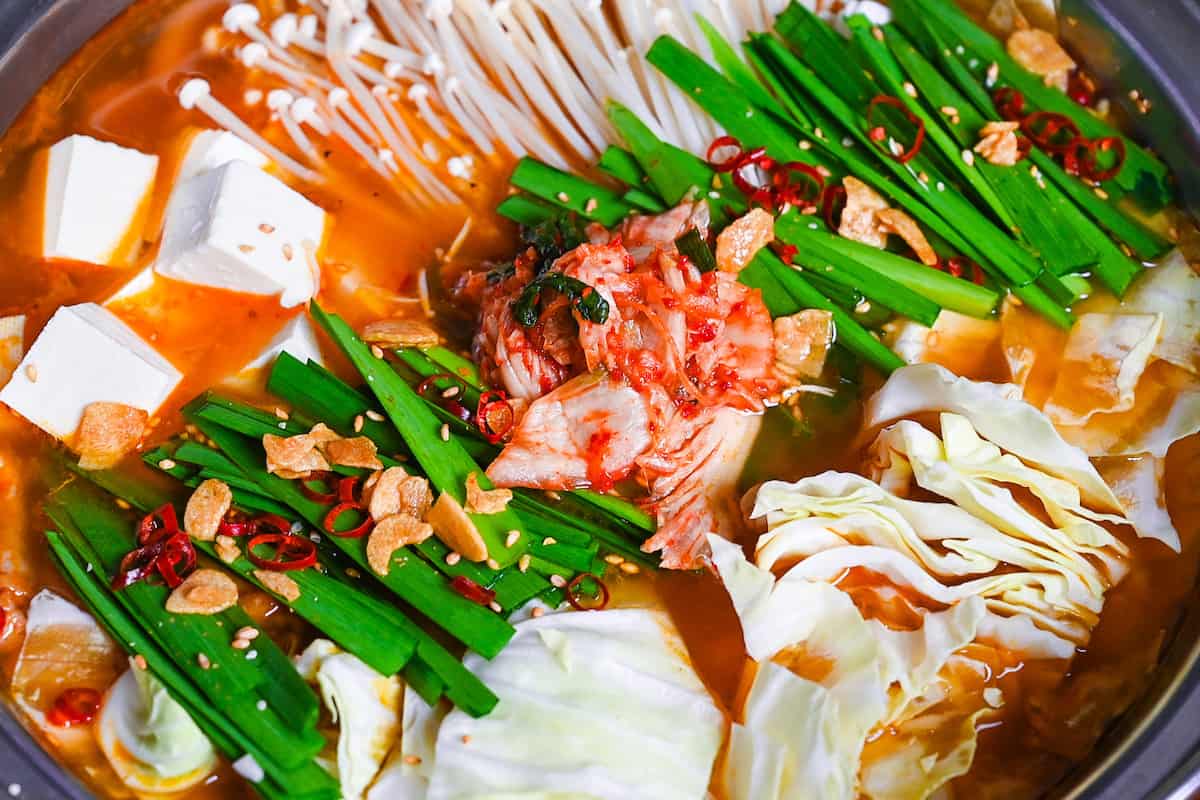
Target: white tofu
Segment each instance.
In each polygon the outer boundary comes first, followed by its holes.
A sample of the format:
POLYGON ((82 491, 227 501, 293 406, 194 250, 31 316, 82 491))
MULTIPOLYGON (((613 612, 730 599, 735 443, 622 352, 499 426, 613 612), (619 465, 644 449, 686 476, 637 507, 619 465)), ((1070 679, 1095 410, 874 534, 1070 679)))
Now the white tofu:
POLYGON ((315 331, 307 314, 301 314, 288 322, 272 340, 260 355, 246 365, 245 370, 257 369, 271 365, 282 352, 286 352, 303 362, 311 360, 324 364, 315 331))
POLYGON ((166 217, 162 245, 154 268, 158 274, 185 282, 258 295, 279 295, 282 306, 291 307, 309 301, 317 289, 317 279, 307 251, 315 251, 322 243, 325 224, 324 211, 274 177, 242 161, 235 161, 184 182, 175 189, 166 217))
POLYGON ((65 259, 108 265, 120 263, 127 245, 134 236, 139 236, 158 166, 158 157, 81 135, 73 135, 49 148, 45 193, 42 254, 45 258, 65 259))
POLYGON ((54 314, 21 362, 8 383, 0 392, 0 402, 58 439, 69 439, 77 429, 85 406, 98 401, 115 402, 142 409, 153 415, 176 387, 183 376, 169 362, 112 313, 93 303, 61 307, 54 314))
POLYGON ((176 183, 180 184, 192 178, 218 168, 236 160, 242 161, 261 169, 269 164, 268 158, 244 140, 231 132, 215 130, 205 130, 192 135, 176 178, 176 183))
POLYGON ((108 306, 118 301, 125 300, 148 290, 154 285, 155 275, 152 267, 148 266, 138 271, 133 277, 121 286, 104 300, 103 305, 108 306))

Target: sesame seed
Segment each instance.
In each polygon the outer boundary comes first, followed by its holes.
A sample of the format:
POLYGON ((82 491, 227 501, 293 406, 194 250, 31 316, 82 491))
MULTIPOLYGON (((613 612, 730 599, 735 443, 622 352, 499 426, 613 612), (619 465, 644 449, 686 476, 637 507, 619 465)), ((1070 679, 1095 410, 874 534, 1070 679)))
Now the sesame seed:
POLYGON ((864 314, 869 312, 872 307, 868 300, 864 299, 859 302, 854 308, 856 313, 864 314))
POLYGON ((469 744, 471 740, 470 735, 465 734, 461 736, 461 742, 464 744, 469 744))
POLYGON ((175 461, 171 459, 163 459, 159 462, 159 466, 162 470, 167 471, 174 469, 177 465, 175 461))
POLYGON ((211 667, 211 661, 208 656, 204 653, 199 653, 197 656, 197 663, 202 669, 207 670, 211 667))
POLYGON ((542 544, 544 546, 548 546, 552 545, 557 544, 557 540, 553 537, 548 536, 543 539, 542 544))
POLYGON ((381 414, 373 410, 368 410, 365 412, 367 418, 377 422, 385 420, 385 417, 381 414))
POLYGON ((360 578, 362 573, 358 569, 351 567, 345 569, 344 574, 349 577, 355 579, 360 578))
POLYGON ((824 139, 826 138, 821 128, 817 127, 813 131, 815 137, 820 139, 824 139))
POLYGON ((290 262, 293 258, 294 254, 294 249, 290 243, 284 243, 282 247, 282 252, 285 260, 290 262))
POLYGON ((549 499, 556 502, 561 500, 561 495, 556 491, 552 490, 544 491, 544 495, 549 499))
POLYGON ((569 202, 570 198, 566 192, 559 192, 556 196, 559 201, 563 203, 569 202))
POLYGON ((452 551, 445 557, 445 563, 448 565, 453 566, 459 563, 461 559, 461 555, 458 552, 452 551))
POLYGON ((441 393, 441 397, 448 399, 457 396, 461 391, 459 386, 455 385, 447 388, 441 393))
POLYGON ((237 631, 235 635, 239 638, 242 638, 248 640, 254 640, 260 635, 260 631, 258 629, 251 626, 244 626, 237 631))
POLYGON ((940 107, 940 112, 949 117, 954 117, 958 116, 958 111, 956 107, 948 105, 940 107))
POLYGON ((450 440, 450 431, 448 423, 443 423, 440 429, 439 434, 442 441, 447 442, 450 440))
POLYGON ((624 557, 619 554, 612 553, 614 554, 609 554, 604 557, 605 562, 612 565, 618 565, 624 562, 624 557))
POLYGON ((989 66, 986 72, 986 85, 989 89, 995 84, 999 76, 999 67, 996 62, 992 62, 989 66))
POLYGON ((941 181, 936 182, 936 187, 938 191, 945 191, 946 187, 945 183, 941 181))
POLYGON ((413 765, 418 765, 422 763, 422 759, 418 756, 410 754, 411 755, 405 755, 403 759, 406 764, 413 765))
POLYGON ((879 26, 873 26, 871 31, 874 38, 879 41, 884 41, 884 34, 882 30, 879 26))
POLYGON ((806 151, 811 149, 813 145, 811 141, 803 140, 798 143, 798 147, 802 150, 806 151))
POLYGON ((235 638, 230 645, 237 650, 245 650, 249 648, 250 644, 249 640, 241 638, 235 638))
POLYGON ((560 575, 556 574, 552 574, 550 577, 550 581, 552 585, 558 588, 564 588, 567 584, 567 580, 560 575))
POLYGON ((490 558, 485 561, 486 565, 489 569, 496 570, 500 569, 500 565, 498 561, 494 558, 490 558))
POLYGON ((502 613, 502 608, 499 603, 495 601, 491 601, 489 604, 489 608, 496 613, 502 613))
POLYGON ((586 203, 584 208, 585 212, 590 214, 595 211, 598 207, 599 203, 595 198, 589 198, 586 203))
POLYGON ((372 345, 370 349, 373 356, 381 360, 384 356, 384 351, 377 345, 372 345))
POLYGON ((260 711, 265 711, 267 708, 267 701, 260 699, 256 704, 256 708, 260 711))
POLYGON ((518 562, 518 570, 523 573, 528 571, 531 561, 531 556, 527 554, 521 556, 518 562))
POLYGON ((531 618, 539 618, 545 614, 545 609, 541 607, 535 607, 531 612, 531 618))
POLYGON ((259 231, 265 234, 269 234, 273 233, 276 229, 274 226, 267 223, 263 223, 258 226, 259 231))
POLYGON ((917 174, 918 180, 922 183, 929 183, 929 176, 926 172, 922 171, 917 174))
POLYGON ((255 248, 251 245, 246 244, 242 244, 237 246, 240 252, 248 254, 254 252, 255 248))
POLYGON ((364 417, 361 415, 357 415, 354 420, 353 426, 354 432, 361 432, 363 428, 364 424, 364 417))
POLYGON ((917 90, 914 84, 908 81, 904 81, 903 88, 905 93, 914 98, 918 96, 917 90))
POLYGON ((1093 191, 1096 196, 1103 200, 1107 200, 1109 196, 1107 192, 1103 188, 1099 187, 1094 187, 1093 191))
POLYGON ((637 574, 641 571, 637 564, 630 562, 626 562, 619 565, 620 570, 625 573, 630 575, 637 574))
POLYGON ((117 498, 115 502, 118 508, 124 510, 128 510, 132 508, 131 504, 127 501, 121 498, 117 498))
POLYGON ((962 160, 968 165, 973 165, 974 161, 974 154, 969 150, 962 150, 962 160))
POLYGON ((249 650, 246 654, 245 658, 248 660, 255 660, 258 655, 258 650, 249 650))
POLYGON ((290 415, 289 415, 288 411, 277 406, 274 410, 274 414, 278 419, 283 420, 288 420, 290 415))
POLYGON ((25 366, 24 371, 26 376, 31 383, 36 383, 38 379, 38 370, 35 364, 31 363, 25 366))
POLYGON ((134 666, 138 669, 144 671, 149 667, 143 654, 136 654, 133 659, 134 666))
POLYGON ((516 544, 520 537, 520 532, 514 529, 509 531, 506 536, 505 542, 505 546, 509 548, 513 547, 516 544))

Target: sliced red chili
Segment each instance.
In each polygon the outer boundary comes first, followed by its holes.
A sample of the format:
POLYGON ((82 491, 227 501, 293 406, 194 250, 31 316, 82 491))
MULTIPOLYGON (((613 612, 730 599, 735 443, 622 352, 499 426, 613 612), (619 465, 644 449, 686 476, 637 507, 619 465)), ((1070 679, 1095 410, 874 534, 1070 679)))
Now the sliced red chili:
POLYGON ((450 587, 457 593, 469 600, 483 606, 488 606, 495 601, 495 591, 482 586, 468 577, 459 575, 450 580, 450 587))
POLYGON ((511 431, 515 424, 515 412, 508 401, 506 393, 502 391, 492 390, 481 394, 475 415, 477 428, 484 437, 492 444, 496 444, 502 441, 511 431))
POLYGON ((146 515, 140 522, 137 534, 139 544, 146 545, 169 537, 178 532, 179 528, 175 509, 173 504, 168 503, 146 515))
POLYGON ((102 698, 97 690, 89 688, 70 688, 63 691, 56 699, 52 707, 46 714, 47 722, 58 727, 70 727, 89 724, 93 721, 101 708, 102 698))
POLYGON ((1088 141, 1084 149, 1080 169, 1080 174, 1087 179, 1098 182, 1106 181, 1116 177, 1124 165, 1126 154, 1125 143, 1120 137, 1102 137, 1088 141), (1105 168, 1100 165, 1101 154, 1114 153, 1111 163, 1105 168))
POLYGON ((739 163, 743 156, 743 150, 740 141, 734 137, 726 135, 714 139, 707 150, 706 159, 716 172, 731 172, 739 163))
POLYGON ((1075 122, 1065 115, 1054 112, 1039 111, 1026 116, 1021 122, 1021 129, 1039 148, 1051 153, 1063 153, 1068 151, 1082 139, 1081 132, 1075 122))
POLYGON ((292 571, 305 569, 314 566, 317 561, 317 549, 315 544, 306 537, 279 533, 265 533, 254 536, 249 542, 246 549, 247 557, 258 567, 272 571, 292 571), (263 549, 271 550, 269 556, 260 554, 263 549))
POLYGON ((798 208, 806 208, 816 206, 820 201, 824 187, 825 177, 815 166, 799 162, 788 162, 778 166, 772 177, 772 184, 775 190, 777 204, 786 203, 798 208))
POLYGON ((335 485, 336 478, 335 474, 329 471, 314 471, 306 478, 300 480, 300 490, 307 498, 315 502, 324 504, 333 502, 338 498, 335 485))
POLYGON ((602 610, 608 605, 610 598, 609 590, 603 581, 592 573, 580 573, 568 583, 565 589, 565 598, 572 607, 579 611, 602 610), (592 589, 589 596, 584 593, 586 589, 592 589))
POLYGON ((217 534, 237 538, 251 535, 257 530, 257 526, 253 520, 245 519, 236 519, 230 520, 223 520, 218 527, 217 534))
POLYGON ((779 258, 786 264, 790 266, 793 265, 794 259, 798 252, 798 248, 795 245, 787 244, 779 248, 778 253, 779 258))
POLYGON ((774 193, 771 186, 771 171, 775 165, 774 160, 767 156, 764 148, 759 147, 744 154, 731 171, 731 178, 735 186, 752 202, 770 206, 774 206, 774 193), (751 180, 752 176, 762 181, 751 180))
POLYGON ((912 143, 909 147, 898 153, 893 152, 889 145, 880 141, 884 152, 899 163, 906 163, 914 158, 920 151, 924 142, 926 132, 924 122, 909 110, 902 101, 895 97, 888 95, 877 95, 870 101, 867 111, 867 122, 871 129, 878 127, 874 124, 873 116, 878 106, 888 106, 900 111, 915 128, 912 143))
POLYGON ((337 486, 337 499, 340 504, 346 504, 361 505, 361 495, 360 490, 361 479, 356 476, 348 476, 340 479, 337 486))
POLYGON ((325 530, 332 535, 343 538, 361 538, 367 535, 374 526, 374 522, 368 513, 357 503, 350 503, 342 502, 331 508, 324 518, 323 522, 325 530), (358 515, 358 523, 352 527, 339 530, 339 524, 342 520, 343 516, 352 513, 358 515))
POLYGON ((957 278, 964 278, 970 280, 978 285, 982 285, 984 281, 984 274, 981 267, 974 261, 963 256, 955 256, 948 259, 943 259, 938 262, 936 268, 957 278))
POLYGON ((255 527, 255 533, 264 532, 271 532, 287 534, 291 532, 292 528, 292 523, 284 517, 273 514, 265 513, 255 517, 253 520, 255 527))
POLYGON ((841 212, 845 205, 847 193, 844 186, 834 184, 826 187, 822 197, 822 213, 825 221, 831 232, 837 232, 839 225, 841 212))
POLYGON ((119 591, 152 575, 156 570, 156 563, 163 552, 165 544, 162 540, 131 551, 122 558, 116 574, 111 582, 111 586, 114 591, 119 591))
POLYGON ((155 562, 155 567, 169 588, 175 588, 183 582, 183 577, 196 566, 197 554, 194 546, 186 534, 180 532, 164 541, 162 552, 155 562))
POLYGON ((1011 87, 1001 87, 993 92, 992 97, 994 103, 1000 116, 1007 121, 1019 121, 1024 118, 1025 98, 1020 91, 1011 87))

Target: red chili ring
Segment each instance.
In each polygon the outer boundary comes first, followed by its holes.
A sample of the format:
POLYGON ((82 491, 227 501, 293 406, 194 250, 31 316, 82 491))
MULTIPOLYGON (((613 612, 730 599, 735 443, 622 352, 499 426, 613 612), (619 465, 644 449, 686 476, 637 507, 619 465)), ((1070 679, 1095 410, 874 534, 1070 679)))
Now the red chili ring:
POLYGON ((482 586, 473 580, 463 575, 454 577, 450 582, 451 588, 457 593, 465 598, 482 606, 488 606, 495 601, 495 591, 482 586))
POLYGON ((145 545, 168 538, 179 531, 179 527, 175 509, 172 504, 167 503, 146 515, 139 524, 137 535, 139 544, 145 545))
POLYGON ((92 723, 102 706, 102 697, 97 690, 89 688, 70 688, 63 691, 56 699, 53 706, 46 714, 47 721, 54 726, 66 728, 92 723))
POLYGON ((578 611, 601 610, 608 605, 610 598, 609 590, 603 581, 592 573, 579 573, 567 585, 565 589, 565 597, 569 604, 578 611), (592 605, 583 605, 576 599, 579 594, 578 590, 583 581, 588 579, 594 581, 599 588, 600 596, 598 604, 592 605))
POLYGON ((323 522, 325 530, 331 535, 343 538, 361 538, 367 535, 374 526, 374 522, 368 513, 357 503, 343 503, 336 504, 325 516, 323 522), (339 517, 348 511, 352 511, 363 514, 364 519, 360 524, 353 528, 343 531, 337 531, 336 526, 339 517))
POLYGON ((1039 111, 1026 116, 1021 122, 1021 129, 1039 148, 1050 153, 1065 153, 1083 139, 1082 135, 1077 125, 1067 116, 1055 112, 1039 111), (1069 141, 1053 141, 1063 130, 1072 135, 1069 141))
POLYGON ((872 117, 875 110, 879 105, 886 105, 895 108, 903 113, 910 123, 916 126, 916 131, 914 135, 912 145, 907 149, 896 155, 882 142, 884 152, 898 162, 903 164, 913 159, 922 148, 926 133, 924 122, 908 109, 902 101, 889 95, 876 95, 869 103, 866 116, 868 125, 873 129, 872 117))
POLYGON ((839 214, 846 201, 846 190, 842 185, 831 184, 824 189, 822 200, 822 214, 830 232, 837 232, 839 225, 835 218, 835 214, 839 214), (839 208, 839 201, 842 208, 839 208))
POLYGON ((300 479, 299 485, 301 492, 309 499, 320 504, 333 503, 337 498, 337 492, 334 483, 336 476, 332 471, 319 470, 309 474, 307 478, 300 479), (316 482, 323 483, 332 490, 323 492, 313 489, 310 484, 316 482))
POLYGON ((340 504, 348 504, 361 505, 361 498, 359 490, 361 479, 356 476, 348 476, 340 479, 337 486, 337 499, 340 504))
POLYGON ((301 570, 315 565, 317 561, 317 549, 315 544, 306 537, 275 533, 265 533, 254 536, 249 542, 246 549, 246 555, 253 563, 261 568, 279 572, 301 570), (264 558, 255 553, 255 548, 275 546, 275 554, 273 558, 264 558))
POLYGON ((731 171, 731 178, 736 188, 740 191, 752 202, 770 206, 774 206, 774 193, 771 188, 771 177, 770 170, 774 168, 775 164, 774 160, 767 156, 764 148, 759 147, 745 154, 734 167, 731 171), (763 170, 766 175, 766 183, 761 185, 753 183, 744 175, 744 170, 751 167, 763 170))
POLYGON ((1002 87, 993 92, 992 97, 994 103, 1000 116, 1007 121, 1020 121, 1024 116, 1025 98, 1019 90, 1011 87, 1002 87))
POLYGON ((121 590, 146 578, 154 572, 156 563, 162 554, 165 545, 162 540, 133 550, 125 555, 121 560, 118 570, 111 583, 111 588, 115 591, 121 590))
POLYGON ((480 397, 475 416, 476 427, 489 443, 496 444, 502 441, 515 426, 515 413, 504 391, 494 391, 483 392, 480 397), (494 412, 498 412, 503 415, 499 421, 494 419, 494 412))
POLYGON ((174 589, 183 582, 183 576, 196 566, 197 558, 196 549, 186 534, 180 532, 165 540, 161 555, 156 560, 154 565, 168 587, 174 589))
POLYGON ((255 527, 255 533, 262 532, 275 532, 283 534, 289 534, 293 527, 291 522, 284 517, 273 514, 266 513, 256 516, 253 520, 255 527))
POLYGON ((820 202, 824 189, 825 177, 815 166, 801 162, 788 162, 778 166, 777 170, 772 177, 772 183, 776 191, 776 199, 798 208, 806 208, 815 206, 820 202), (796 182, 789 179, 789 174, 797 174, 806 179, 802 181, 806 189, 812 188, 811 196, 807 191, 803 194, 798 194, 796 182))
POLYGON ((718 172, 731 172, 740 162, 744 154, 739 140, 732 136, 725 135, 713 140, 706 153, 706 160, 713 169, 718 172), (719 150, 733 148, 734 152, 730 157, 723 159, 716 158, 719 150))
POLYGON ((1106 181, 1113 178, 1119 173, 1125 162, 1126 152, 1124 141, 1118 137, 1101 137, 1087 142, 1082 159, 1081 173, 1085 178, 1098 182, 1106 181), (1116 153, 1114 164, 1105 170, 1099 168, 1098 154, 1112 150, 1116 153))

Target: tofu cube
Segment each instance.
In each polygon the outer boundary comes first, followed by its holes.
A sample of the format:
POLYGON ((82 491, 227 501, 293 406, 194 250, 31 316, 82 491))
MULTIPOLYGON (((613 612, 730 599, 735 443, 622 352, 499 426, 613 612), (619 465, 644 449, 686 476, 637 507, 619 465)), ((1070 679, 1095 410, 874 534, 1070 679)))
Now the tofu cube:
POLYGON ((125 300, 149 290, 154 285, 155 277, 152 267, 148 266, 138 271, 134 276, 118 288, 103 301, 103 305, 108 306, 116 302, 125 300))
POLYGON ((311 360, 324 364, 315 331, 306 312, 290 320, 271 341, 261 354, 246 366, 246 370, 258 369, 272 365, 281 352, 286 352, 303 362, 311 360))
POLYGON ((178 385, 182 376, 169 362, 112 313, 93 302, 60 308, 53 315, 0 393, 0 402, 55 437, 66 440, 76 432, 85 406, 98 401, 115 402, 142 409, 153 415, 178 385))
POLYGON ((269 159, 259 151, 236 135, 228 131, 204 130, 192 135, 187 145, 187 149, 176 177, 177 184, 223 166, 233 161, 241 161, 261 169, 268 165, 269 159))
POLYGON ((140 238, 158 165, 158 157, 82 135, 73 135, 49 148, 46 176, 41 254, 46 258, 75 260, 104 265, 122 264, 129 254, 136 238, 140 238))
POLYGON ((235 161, 186 181, 175 189, 166 216, 162 245, 155 266, 156 273, 179 281, 257 295, 279 295, 283 307, 292 307, 310 300, 318 286, 315 262, 309 255, 321 246, 325 225, 324 211, 274 177, 242 161, 235 161))

